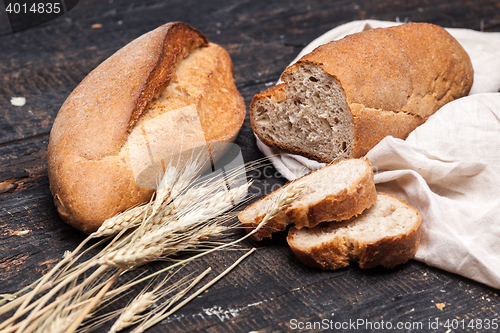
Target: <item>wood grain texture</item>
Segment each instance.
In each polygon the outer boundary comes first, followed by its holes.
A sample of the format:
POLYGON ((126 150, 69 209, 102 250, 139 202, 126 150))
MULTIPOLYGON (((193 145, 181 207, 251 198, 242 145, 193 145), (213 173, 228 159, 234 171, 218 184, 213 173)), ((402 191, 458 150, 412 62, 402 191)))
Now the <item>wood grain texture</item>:
MULTIPOLYGON (((493 0, 465 1, 448 0, 402 1, 336 1, 218 0, 211 1, 177 0, 164 1, 158 0, 82 0, 69 14, 38 27, 14 34, 0 35, 0 133, 0 294, 10 293, 33 282, 54 265, 66 250, 73 250, 85 237, 61 221, 52 203, 46 168, 46 151, 52 122, 66 97, 89 72, 126 43, 166 22, 180 20, 192 25, 229 51, 234 63, 236 83, 248 107, 253 95, 274 84, 285 67, 308 42, 330 29, 352 20, 367 19, 425 21, 443 26, 500 32, 500 2, 493 0), (10 99, 17 96, 26 97, 26 106, 12 106, 10 99), (91 27, 96 23, 103 25, 99 30, 91 27)), ((285 233, 277 233, 272 239, 257 243, 246 241, 244 248, 255 246, 259 249, 226 277, 175 314, 150 330, 154 332, 294 332, 294 319, 300 322, 330 320, 340 322, 352 320, 422 322, 425 328, 429 321, 439 318, 442 323, 447 319, 500 319, 500 302, 498 291, 455 275, 412 261, 393 270, 377 269, 362 271, 356 265, 334 272, 324 272, 307 268, 300 264, 286 245, 285 233)), ((213 271, 206 281, 232 264, 241 255, 240 251, 223 251, 200 259, 184 268, 183 275, 211 266, 213 271)), ((255 181, 249 192, 259 197, 286 183, 273 167, 265 166, 247 175, 255 181)), ((257 149, 248 116, 237 140, 246 162, 264 157, 257 149)), ((146 269, 155 272, 166 263, 155 263, 146 269)), ((110 308, 128 303, 127 296, 110 308)), ((1 20, 0 32, 6 31, 6 21, 1 20)), ((233 238, 243 235, 243 231, 235 230, 233 238)), ((431 330, 408 329, 405 333, 431 330)), ((486 332, 479 328, 469 332, 486 332)))

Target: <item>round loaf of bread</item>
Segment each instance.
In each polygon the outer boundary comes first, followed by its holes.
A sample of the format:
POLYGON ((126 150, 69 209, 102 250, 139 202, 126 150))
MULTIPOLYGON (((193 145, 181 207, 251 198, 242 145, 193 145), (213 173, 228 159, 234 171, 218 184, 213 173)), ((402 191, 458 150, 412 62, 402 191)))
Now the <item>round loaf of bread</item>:
POLYGON ((131 207, 149 201, 155 190, 155 183, 162 176, 150 170, 154 166, 169 164, 168 158, 196 148, 209 146, 220 155, 224 149, 213 149, 215 143, 234 142, 245 117, 245 104, 234 83, 232 62, 227 52, 219 46, 209 42, 203 34, 185 23, 173 22, 164 25, 136 39, 118 51, 90 73, 73 91, 62 106, 55 120, 50 136, 48 151, 48 173, 55 204, 62 219, 76 228, 86 233, 92 233, 107 219, 131 207))

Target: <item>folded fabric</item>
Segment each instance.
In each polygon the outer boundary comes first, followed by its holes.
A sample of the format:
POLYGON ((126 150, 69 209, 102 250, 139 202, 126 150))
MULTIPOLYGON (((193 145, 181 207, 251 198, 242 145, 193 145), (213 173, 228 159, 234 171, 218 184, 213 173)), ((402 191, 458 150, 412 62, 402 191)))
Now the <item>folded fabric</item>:
MULTIPOLYGON (((367 154, 376 172, 375 179, 379 191, 398 195, 417 208, 423 216, 421 243, 415 259, 500 289, 500 192, 500 103, 500 33, 487 33, 463 29, 447 29, 461 44, 470 56, 475 71, 474 82, 470 96, 453 101, 439 110, 404 140, 388 137, 383 140, 367 154)), ((258 146, 285 178, 292 180, 324 165, 306 158, 269 148, 257 139, 258 146)), ((398 23, 369 20, 352 22, 333 29, 316 39, 299 54, 296 60, 319 45, 343 37, 348 34, 371 28, 391 26, 398 23)))
POLYGON ((414 131, 404 140, 387 137, 371 150, 367 156, 375 168, 375 179, 378 191, 397 195, 418 209, 423 216, 421 243, 414 258, 425 263, 475 280, 500 289, 500 185, 500 93, 486 93, 465 97, 447 104, 414 131))

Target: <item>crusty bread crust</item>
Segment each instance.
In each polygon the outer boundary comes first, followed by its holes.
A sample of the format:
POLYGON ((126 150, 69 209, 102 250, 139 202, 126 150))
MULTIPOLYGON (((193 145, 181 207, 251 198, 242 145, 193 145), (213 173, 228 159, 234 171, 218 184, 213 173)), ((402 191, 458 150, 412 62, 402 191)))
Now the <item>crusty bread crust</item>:
POLYGON ((350 261, 350 250, 345 242, 338 240, 331 242, 329 246, 321 247, 316 247, 306 250, 294 245, 293 239, 297 233, 298 229, 291 227, 287 236, 287 241, 291 250, 301 263, 308 267, 317 268, 324 270, 336 270, 348 266, 350 261))
POLYGON ((390 136, 403 139, 416 128, 424 122, 423 118, 402 112, 385 111, 367 108, 358 104, 351 104, 350 106, 354 121, 355 140, 353 141, 354 151, 353 157, 358 158, 364 156, 372 148, 386 136, 390 136))
POLYGON ((363 269, 373 268, 379 265, 388 268, 393 268, 398 265, 406 262, 412 258, 418 250, 421 234, 421 225, 420 225, 409 233, 391 237, 387 237, 375 243, 369 244, 359 250, 355 255, 358 259, 359 266, 363 269))
POLYGON ((284 140, 271 138, 263 135, 256 121, 256 108, 263 105, 293 100, 295 91, 287 88, 294 84, 294 76, 303 66, 315 66, 331 76, 332 80, 339 83, 345 95, 345 99, 354 119, 354 136, 352 157, 362 157, 383 138, 389 136, 405 139, 413 130, 446 103, 469 94, 473 80, 473 69, 468 55, 459 43, 444 29, 435 25, 424 23, 409 23, 393 27, 369 30, 347 36, 340 40, 321 45, 285 70, 281 77, 283 84, 269 89, 255 96, 250 108, 253 129, 259 139, 269 146, 327 163, 336 159, 319 153, 310 147, 306 148, 295 146, 284 140))
POLYGON ((286 83, 288 75, 293 74, 294 68, 304 63, 314 63, 341 82, 348 104, 360 104, 367 108, 398 112, 405 112, 426 119, 445 104, 456 98, 467 95, 473 83, 473 69, 468 55, 460 44, 444 29, 436 25, 425 23, 409 23, 392 27, 373 29, 350 35, 340 40, 321 45, 312 52, 306 55, 295 64, 287 68, 282 75, 282 80, 286 83))
MULTIPOLYGON (((418 218, 418 222, 407 232, 392 236, 387 236, 382 238, 377 241, 367 243, 359 241, 354 245, 342 237, 336 237, 327 242, 320 243, 308 248, 303 247, 295 240, 300 230, 294 227, 290 228, 287 238, 288 243, 292 251, 304 265, 325 270, 335 270, 348 266, 350 261, 358 261, 360 268, 364 269, 373 268, 379 265, 389 268, 393 268, 398 265, 406 262, 412 258, 417 251, 420 242, 421 230, 421 215, 416 209, 409 205, 402 199, 392 195, 379 193, 379 195, 393 197, 409 208, 413 210, 418 218)), ((314 228, 318 233, 323 229, 328 229, 328 222, 319 225, 314 228)))
MULTIPOLYGON (((137 124, 147 115, 150 106, 170 84, 175 78, 177 68, 182 61, 196 50, 207 49, 207 56, 215 58, 216 66, 205 78, 193 76, 193 80, 205 80, 204 90, 199 92, 195 104, 205 137, 206 142, 229 142, 234 140, 243 122, 245 111, 244 101, 234 85, 232 62, 227 52, 217 45, 209 43, 204 34, 184 23, 174 22, 164 25, 136 39, 115 53, 94 70, 75 88, 61 108, 54 123, 48 148, 48 173, 55 204, 62 219, 76 228, 86 233, 92 233, 108 218, 131 207, 149 200, 155 190, 138 186, 131 165, 130 157, 123 150, 127 145, 127 140, 137 124)), ((169 135, 177 136, 173 133, 165 133, 164 145, 178 145, 177 141, 168 140, 169 135)))
MULTIPOLYGON (((324 196, 323 199, 308 205, 292 205, 281 211, 267 222, 268 223, 251 236, 255 240, 259 241, 265 238, 271 238, 274 232, 285 230, 288 225, 293 224, 299 229, 305 227, 313 227, 324 221, 340 221, 348 219, 361 213, 367 208, 373 205, 377 198, 371 165, 367 159, 368 166, 365 173, 353 183, 338 193, 324 196)), ((307 177, 313 177, 315 172, 320 172, 321 168, 312 172, 294 181, 287 183, 281 188, 276 190, 248 206, 238 216, 240 222, 246 231, 250 232, 259 226, 265 216, 266 211, 262 211, 255 219, 250 219, 246 216, 248 211, 260 205, 261 201, 271 196, 273 196, 284 188, 298 181, 305 181, 307 185, 307 177)), ((339 161, 326 166, 328 167, 343 161, 339 161)))

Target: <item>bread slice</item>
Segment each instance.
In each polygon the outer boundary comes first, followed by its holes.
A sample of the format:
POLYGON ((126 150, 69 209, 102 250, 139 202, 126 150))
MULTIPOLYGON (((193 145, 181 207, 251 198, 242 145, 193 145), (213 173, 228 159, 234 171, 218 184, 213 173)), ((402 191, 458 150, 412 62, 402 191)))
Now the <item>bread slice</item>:
POLYGON ((368 159, 346 159, 326 166, 289 183, 250 205, 238 215, 239 220, 247 232, 252 231, 261 223, 269 208, 281 194, 293 184, 305 184, 304 188, 290 205, 282 210, 267 222, 265 226, 252 235, 253 240, 261 240, 266 237, 271 238, 275 231, 285 230, 288 225, 293 223, 297 229, 304 227, 312 227, 324 221, 340 221, 356 216, 375 203, 377 196, 374 183, 372 167, 368 159))
POLYGON ((263 144, 323 162, 329 162, 343 158, 361 157, 387 135, 403 139, 443 105, 457 98, 467 95, 472 85, 473 69, 468 55, 459 43, 442 27, 424 23, 409 23, 398 26, 364 31, 320 46, 284 71, 281 77, 282 83, 255 96, 250 107, 251 122, 254 131, 263 144))
POLYGON ((335 270, 349 265, 349 261, 358 261, 361 268, 372 268, 378 265, 390 268, 406 262, 413 257, 417 250, 420 239, 421 216, 417 210, 398 197, 379 192, 377 202, 362 214, 347 221, 331 223, 324 223, 313 228, 296 229, 292 227, 289 231, 287 240, 291 249, 301 262, 308 266, 328 270, 335 270))

